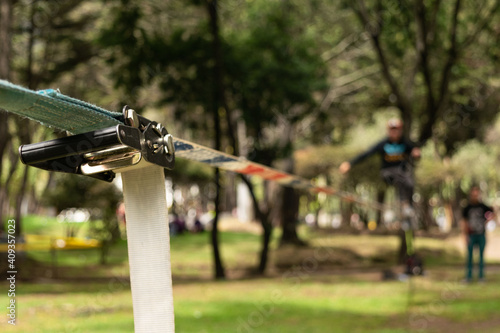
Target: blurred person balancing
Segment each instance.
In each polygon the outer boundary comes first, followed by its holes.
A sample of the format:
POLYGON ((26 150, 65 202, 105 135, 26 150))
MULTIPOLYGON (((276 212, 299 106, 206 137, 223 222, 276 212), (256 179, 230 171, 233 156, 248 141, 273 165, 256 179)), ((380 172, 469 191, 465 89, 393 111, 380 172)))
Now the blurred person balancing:
POLYGON ((415 180, 409 162, 410 158, 416 159, 420 158, 420 149, 403 137, 403 121, 394 118, 389 120, 387 124, 387 137, 377 143, 373 146, 350 161, 343 162, 340 166, 339 169, 342 174, 346 174, 355 165, 375 154, 379 154, 382 159, 380 174, 383 180, 389 185, 395 186, 399 196, 400 202, 411 206, 415 180))
MULTIPOLYGON (((413 225, 412 221, 414 220, 413 199, 415 180, 411 160, 419 159, 421 155, 421 150, 415 145, 405 138, 403 134, 403 123, 400 119, 392 118, 387 123, 387 136, 367 150, 354 158, 350 161, 345 161, 340 165, 339 170, 342 174, 348 173, 352 167, 369 157, 376 154, 380 155, 381 159, 380 175, 384 182, 388 185, 394 186, 399 198, 399 206, 398 213, 404 232, 401 239, 401 247, 398 261, 413 267, 416 256, 413 250, 413 225)), ((414 268, 408 268, 412 273, 414 268)))

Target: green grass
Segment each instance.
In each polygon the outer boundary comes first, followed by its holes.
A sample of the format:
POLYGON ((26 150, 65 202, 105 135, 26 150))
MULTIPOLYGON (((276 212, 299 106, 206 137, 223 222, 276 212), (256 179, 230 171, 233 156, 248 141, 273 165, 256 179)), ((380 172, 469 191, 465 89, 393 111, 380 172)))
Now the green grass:
POLYGON ((73 226, 77 232, 76 236, 83 237, 87 236, 88 231, 89 227, 89 223, 61 223, 54 217, 39 216, 33 215, 30 215, 23 217, 22 226, 23 233, 30 234, 44 235, 65 236, 68 225, 73 226))
MULTIPOLYGON (((425 332, 447 331, 448 325, 460 325, 462 331, 473 330, 477 323, 495 322, 500 304, 500 289, 495 287, 500 281, 500 276, 496 273, 489 284, 464 286, 453 281, 441 281, 428 277, 414 278, 413 285, 413 298, 408 309, 408 282, 355 281, 346 276, 307 276, 298 280, 279 277, 221 282, 201 281, 190 283, 174 280, 175 318, 178 332, 390 332, 419 331, 424 322, 428 326, 425 332), (441 326, 434 327, 437 322, 441 326)), ((1 322, 0 327, 2 332, 133 332, 131 296, 128 285, 121 280, 112 283, 55 283, 29 284, 20 282, 18 286, 18 325, 12 328, 1 322)), ((5 305, 7 300, 3 294, 0 298, 0 304, 5 305)), ((452 274, 458 276, 459 272, 455 270, 452 274)))
MULTIPOLYGON (((500 332, 500 324, 497 313, 500 306, 500 268, 489 261, 487 285, 463 285, 458 283, 463 275, 463 260, 447 242, 436 239, 418 238, 416 244, 418 252, 425 254, 428 275, 407 281, 381 281, 380 267, 387 267, 387 261, 373 267, 373 258, 388 255, 392 259, 398 244, 397 237, 337 234, 328 235, 301 230, 313 247, 333 250, 329 256, 350 254, 358 262, 337 264, 319 261, 318 266, 305 266, 303 258, 314 258, 314 248, 293 250, 296 264, 280 269, 273 268, 273 263, 290 253, 276 248, 278 234, 273 238, 270 274, 264 278, 233 278, 245 276, 240 272, 256 265, 260 241, 258 234, 221 232, 221 252, 231 280, 225 281, 212 281, 211 250, 208 233, 180 235, 171 239, 171 247, 176 327, 178 332, 385 332, 475 332, 478 324, 484 332, 500 332)), ((59 279, 46 278, 35 270, 38 280, 33 282, 17 281, 18 326, 12 327, 6 323, 6 310, 0 310, 0 332, 133 332, 133 313, 129 282, 126 241, 121 241, 111 249, 108 265, 98 266, 98 250, 62 251, 58 253, 59 279)), ((39 251, 28 255, 41 261, 50 274, 51 260, 48 252, 39 251)), ((7 296, 8 285, 0 280, 0 309, 5 309, 9 300, 7 296)), ((40 219, 34 218, 26 230, 49 232, 61 232, 55 228, 40 228, 40 219)))

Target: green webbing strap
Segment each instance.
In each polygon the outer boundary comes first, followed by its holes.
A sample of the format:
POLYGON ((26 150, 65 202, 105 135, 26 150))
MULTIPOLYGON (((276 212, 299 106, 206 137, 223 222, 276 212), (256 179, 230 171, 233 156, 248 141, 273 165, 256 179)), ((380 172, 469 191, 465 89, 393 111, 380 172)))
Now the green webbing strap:
POLYGON ((116 125, 120 123, 121 114, 109 111, 91 104, 64 95, 56 90, 50 89, 36 92, 0 79, 0 108, 19 115, 39 122, 46 126, 65 130, 75 134, 87 132, 116 125))

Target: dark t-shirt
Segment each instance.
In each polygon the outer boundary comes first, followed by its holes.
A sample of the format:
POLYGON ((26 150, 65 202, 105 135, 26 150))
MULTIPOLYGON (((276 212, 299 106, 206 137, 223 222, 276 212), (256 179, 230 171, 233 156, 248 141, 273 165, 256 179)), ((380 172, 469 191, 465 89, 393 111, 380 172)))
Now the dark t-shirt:
POLYGON ((365 152, 359 155, 353 159, 349 164, 354 165, 360 162, 370 156, 377 153, 381 155, 382 161, 381 169, 392 167, 404 166, 407 161, 409 156, 411 152, 415 146, 411 143, 403 139, 396 142, 391 142, 389 138, 385 138, 369 149, 365 152))
POLYGON ((467 222, 469 234, 485 234, 486 212, 493 212, 493 208, 489 207, 482 203, 478 203, 476 204, 469 204, 464 208, 462 213, 464 218, 467 222))

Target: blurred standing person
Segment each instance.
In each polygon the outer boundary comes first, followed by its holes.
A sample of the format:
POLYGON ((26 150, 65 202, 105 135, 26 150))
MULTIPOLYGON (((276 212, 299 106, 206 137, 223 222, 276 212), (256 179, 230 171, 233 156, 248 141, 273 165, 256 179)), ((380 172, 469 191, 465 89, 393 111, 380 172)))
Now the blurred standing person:
POLYGON ((474 248, 478 246, 479 252, 479 281, 484 283, 484 251, 486 244, 486 238, 485 234, 486 228, 486 223, 494 218, 493 209, 485 204, 481 201, 481 192, 479 186, 473 186, 470 191, 469 196, 469 201, 467 205, 463 210, 462 228, 466 242, 467 250, 467 261, 465 282, 471 282, 472 278, 473 262, 473 256, 474 248))

